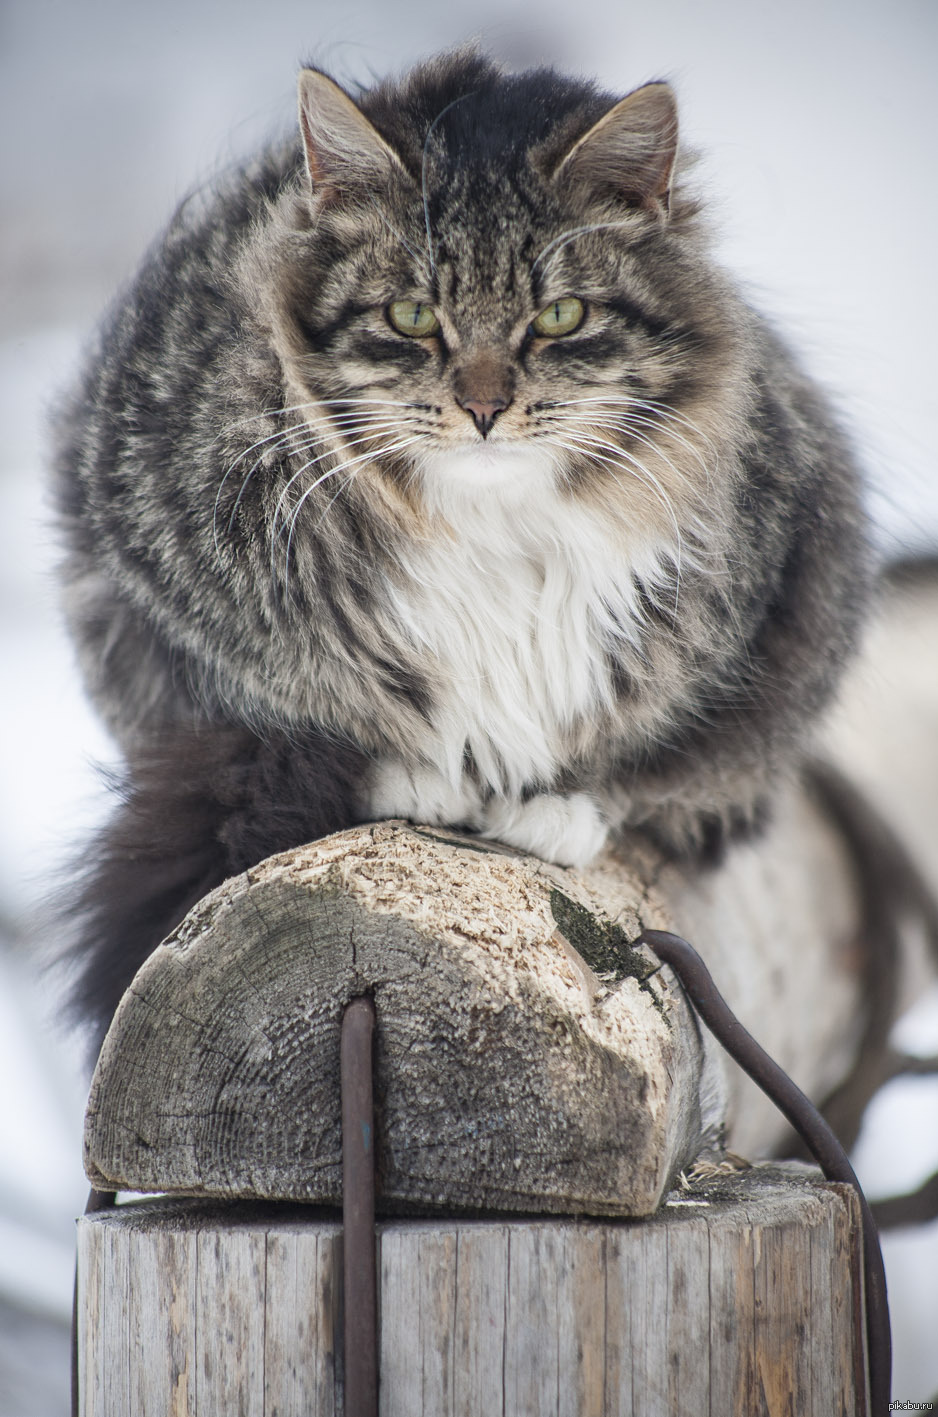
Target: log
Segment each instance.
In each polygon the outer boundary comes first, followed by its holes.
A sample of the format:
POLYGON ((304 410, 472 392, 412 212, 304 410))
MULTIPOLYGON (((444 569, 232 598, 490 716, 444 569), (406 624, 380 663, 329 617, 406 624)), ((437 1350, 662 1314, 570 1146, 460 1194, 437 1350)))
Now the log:
POLYGON ((723 1114, 719 1059, 697 1030, 681 992, 647 951, 630 948, 642 928, 666 920, 629 871, 575 875, 507 850, 392 822, 349 831, 268 861, 209 895, 142 967, 118 1012, 101 1054, 86 1113, 85 1168, 98 1188, 337 1202, 342 1194, 338 1064, 341 1014, 352 996, 368 993, 375 999, 379 1193, 382 1207, 453 1207, 597 1214, 644 1214, 653 1210, 679 1170, 695 1159, 709 1134, 715 1145, 723 1114))
MULTIPOLYGON (((671 1194, 659 1214, 644 1221, 393 1220, 380 1223, 380 1417, 631 1417, 665 1417, 688 1413, 815 1417, 866 1412, 861 1284, 854 1260, 859 1219, 855 1192, 788 1165, 717 1176, 671 1194)), ((280 1417, 343 1417, 340 1229, 336 1221, 297 1207, 173 1199, 134 1204, 88 1216, 79 1222, 79 1338, 81 1417, 211 1417, 234 1412, 275 1412, 280 1417)))
MULTIPOLYGON (((829 821, 802 793, 781 799, 772 833, 734 858, 723 872, 680 878, 683 895, 648 849, 633 842, 630 862, 612 854, 577 874, 503 848, 397 822, 353 829, 265 862, 210 894, 143 966, 119 1009, 96 1069, 86 1116, 85 1164, 93 1186, 110 1189, 338 1202, 341 1190, 338 1060, 341 1012, 353 994, 370 993, 376 1006, 379 1194, 382 1208, 460 1207, 606 1215, 650 1214, 679 1171, 721 1143, 728 1102, 722 1055, 698 1027, 674 979, 648 952, 630 945, 645 928, 669 928, 684 909, 728 994, 774 1002, 759 1026, 767 1045, 809 1093, 823 1096, 851 1066, 860 1011, 860 971, 842 948, 859 927, 849 857, 829 821), (648 886, 657 872, 666 892, 648 886)), ((784 1124, 760 1097, 734 1105, 735 1133, 755 1149, 784 1134, 784 1124)))

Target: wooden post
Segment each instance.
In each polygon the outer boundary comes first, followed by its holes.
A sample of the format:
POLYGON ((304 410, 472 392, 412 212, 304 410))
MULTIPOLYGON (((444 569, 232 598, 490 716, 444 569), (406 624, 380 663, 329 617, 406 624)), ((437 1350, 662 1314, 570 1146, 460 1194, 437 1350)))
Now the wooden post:
MULTIPOLYGON (((672 1193, 658 1215, 642 1221, 526 1220, 391 1220, 380 1223, 380 1417, 671 1417, 710 1412, 726 1417, 829 1417, 866 1413, 861 1284, 855 1262, 859 1220, 854 1193, 795 1167, 760 1167, 672 1193)), ((79 1222, 80 1417, 220 1417, 241 1412, 293 1417, 354 1417, 344 1406, 340 1225, 292 1206, 160 1199, 94 1214, 79 1222)))

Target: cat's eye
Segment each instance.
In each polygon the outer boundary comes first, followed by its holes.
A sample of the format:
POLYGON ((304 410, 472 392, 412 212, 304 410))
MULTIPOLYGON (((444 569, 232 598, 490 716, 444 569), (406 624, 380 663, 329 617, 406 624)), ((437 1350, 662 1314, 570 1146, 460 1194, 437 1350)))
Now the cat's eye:
POLYGON ((440 325, 431 305, 424 302, 403 299, 391 302, 387 307, 387 317, 393 328, 403 335, 420 338, 434 335, 439 331, 440 325))
POLYGON ((537 335, 550 338, 557 338, 571 333, 579 327, 585 316, 585 306, 577 297, 565 297, 553 302, 542 310, 532 322, 532 328, 537 335))

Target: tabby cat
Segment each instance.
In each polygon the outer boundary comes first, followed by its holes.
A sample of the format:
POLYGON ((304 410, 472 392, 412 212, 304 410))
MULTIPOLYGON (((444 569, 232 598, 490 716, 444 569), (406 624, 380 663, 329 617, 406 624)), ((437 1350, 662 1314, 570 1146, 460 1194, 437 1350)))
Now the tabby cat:
POLYGON ((64 598, 88 687, 125 755, 126 781, 83 884, 80 1004, 100 1032, 141 960, 207 889, 270 854, 360 821, 397 816, 474 831, 568 865, 587 863, 618 827, 640 828, 668 852, 706 859, 762 822, 776 778, 791 770, 853 644, 868 582, 865 528, 854 461, 820 394, 708 255, 706 228, 679 172, 675 100, 667 84, 653 82, 620 100, 549 69, 509 75, 477 52, 457 51, 353 98, 322 72, 307 68, 299 77, 299 135, 184 205, 107 322, 79 389, 59 418, 58 493, 66 540, 64 598))

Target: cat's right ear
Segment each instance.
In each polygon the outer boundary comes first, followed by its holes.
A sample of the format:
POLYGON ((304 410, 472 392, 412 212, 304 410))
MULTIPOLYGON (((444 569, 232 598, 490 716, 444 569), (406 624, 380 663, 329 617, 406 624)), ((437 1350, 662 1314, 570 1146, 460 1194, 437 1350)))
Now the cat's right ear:
POLYGON ((319 70, 305 69, 300 74, 298 83, 299 121, 305 152, 307 173, 314 195, 329 200, 353 189, 385 187, 394 173, 405 175, 405 170, 394 152, 346 93, 330 78, 319 70))
POLYGON ((591 197, 615 196, 660 216, 666 216, 669 210, 671 183, 678 147, 678 124, 676 100, 669 84, 654 81, 635 91, 617 103, 585 134, 577 141, 556 169, 555 178, 575 183, 591 197))

